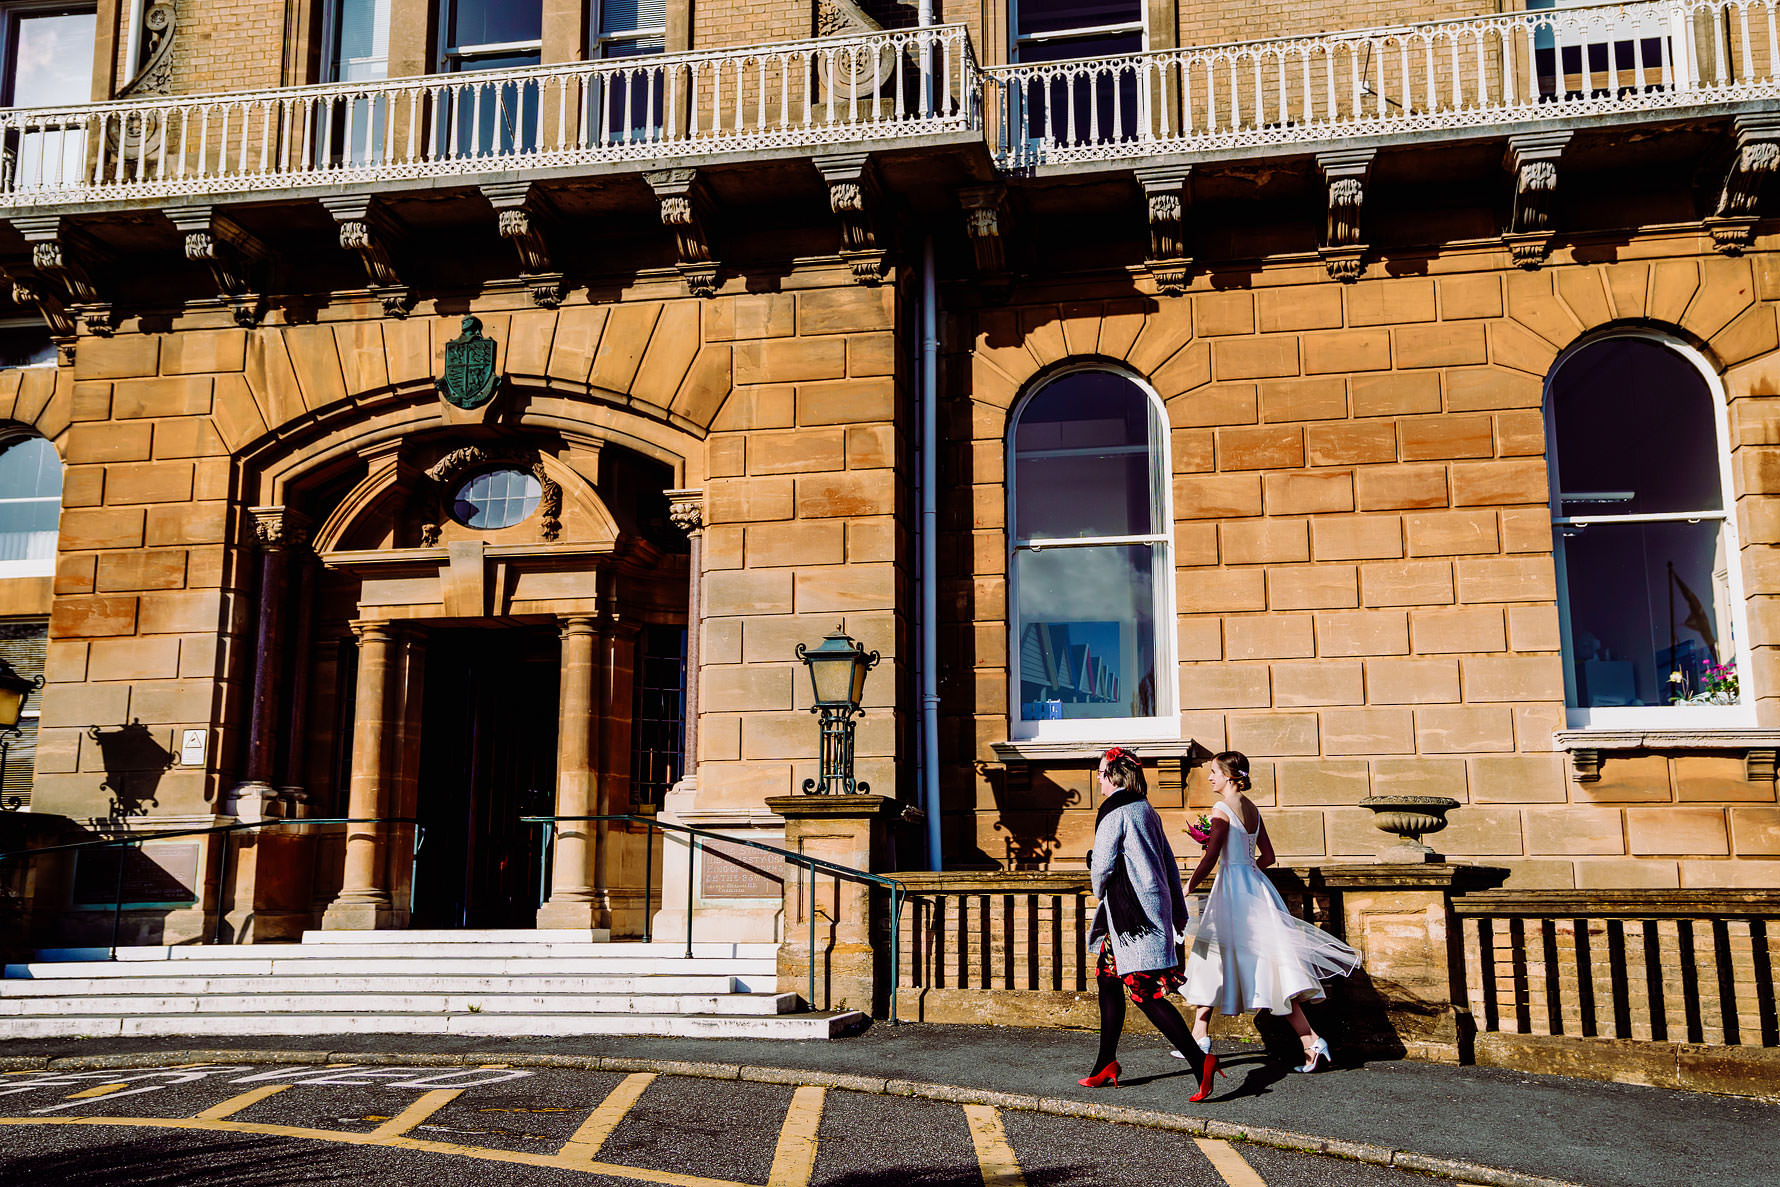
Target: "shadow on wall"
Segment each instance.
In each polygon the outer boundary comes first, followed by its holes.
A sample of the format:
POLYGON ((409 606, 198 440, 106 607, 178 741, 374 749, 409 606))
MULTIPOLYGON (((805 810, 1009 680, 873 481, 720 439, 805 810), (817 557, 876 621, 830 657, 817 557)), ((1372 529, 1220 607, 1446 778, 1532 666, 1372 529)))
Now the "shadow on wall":
POLYGON ((979 773, 990 785, 999 816, 993 827, 998 834, 1003 834, 1005 853, 992 860, 1000 868, 1017 871, 1048 870, 1060 844, 1059 829, 1064 811, 1082 803, 1082 795, 1078 789, 1062 785, 1043 773, 1034 773, 1017 791, 1009 790, 1008 770, 979 765, 979 773))
POLYGON ((162 776, 174 765, 174 757, 138 719, 114 730, 106 731, 97 726, 89 728, 88 736, 98 744, 105 773, 101 788, 111 793, 109 820, 118 821, 147 814, 148 806, 158 806, 156 795, 162 776))

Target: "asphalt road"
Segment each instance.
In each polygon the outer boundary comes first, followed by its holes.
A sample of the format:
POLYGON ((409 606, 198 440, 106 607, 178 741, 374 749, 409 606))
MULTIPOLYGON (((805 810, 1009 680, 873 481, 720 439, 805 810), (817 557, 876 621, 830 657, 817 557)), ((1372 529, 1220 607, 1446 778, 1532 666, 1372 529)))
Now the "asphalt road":
POLYGON ((954 1187, 1431 1187, 1445 1181, 1394 1169, 1129 1125, 838 1089, 637 1073, 492 1067, 259 1065, 218 1063, 186 1067, 0 1074, 0 1184, 166 1187, 176 1184, 258 1187, 289 1183, 437 1187, 493 1181, 520 1187, 565 1184, 619 1187, 954 1187))

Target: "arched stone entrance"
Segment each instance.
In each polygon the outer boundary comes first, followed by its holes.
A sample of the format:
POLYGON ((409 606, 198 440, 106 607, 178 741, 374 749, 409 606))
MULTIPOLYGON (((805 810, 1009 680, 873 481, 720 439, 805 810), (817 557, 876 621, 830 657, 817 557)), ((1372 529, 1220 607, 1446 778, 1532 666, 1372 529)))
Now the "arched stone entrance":
POLYGON ((527 424, 456 426, 433 421, 303 471, 287 470, 277 486, 286 506, 255 509, 263 530, 247 779, 236 790, 237 812, 261 810, 382 822, 350 825, 298 847, 271 845, 242 854, 254 939, 293 936, 306 928, 531 927, 641 934, 648 904, 644 829, 595 822, 523 823, 521 817, 615 815, 653 806, 634 802, 632 778, 635 745, 636 671, 665 640, 682 657, 688 606, 688 542, 669 514, 668 490, 680 487, 685 468, 636 439, 527 424))

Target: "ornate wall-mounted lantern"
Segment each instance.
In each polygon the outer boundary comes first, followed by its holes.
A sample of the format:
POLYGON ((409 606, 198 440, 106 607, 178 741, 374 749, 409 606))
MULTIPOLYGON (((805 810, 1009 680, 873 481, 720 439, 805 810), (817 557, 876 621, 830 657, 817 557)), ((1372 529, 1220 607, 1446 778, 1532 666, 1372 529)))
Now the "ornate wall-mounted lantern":
MULTIPOLYGON (((0 784, 3 784, 6 761, 11 744, 23 736, 17 726, 29 695, 43 686, 45 679, 40 675, 33 679, 27 679, 16 672, 9 662, 0 657, 0 784)), ((0 810, 17 811, 23 806, 22 798, 17 796, 5 797, 0 795, 0 810)))
POLYGON ((881 659, 877 651, 868 652, 845 632, 843 622, 814 649, 798 644, 796 654, 809 668, 814 699, 811 711, 819 715, 821 745, 819 778, 803 780, 802 790, 807 794, 863 794, 869 792, 869 784, 854 779, 854 716, 859 714, 867 674, 881 659))

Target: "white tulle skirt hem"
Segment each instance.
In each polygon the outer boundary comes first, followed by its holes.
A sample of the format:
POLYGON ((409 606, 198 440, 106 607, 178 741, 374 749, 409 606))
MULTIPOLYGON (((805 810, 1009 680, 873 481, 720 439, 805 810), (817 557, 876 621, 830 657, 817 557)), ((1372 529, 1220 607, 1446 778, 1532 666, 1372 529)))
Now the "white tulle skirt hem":
POLYGON ((1256 869, 1251 879, 1234 870, 1221 874, 1193 931, 1179 994, 1193 1006, 1211 1006, 1230 1016, 1263 1009, 1275 1014, 1290 1014, 1294 1003, 1323 1001, 1322 980, 1352 974, 1360 965, 1359 953, 1334 936, 1290 914, 1270 882, 1256 869))

